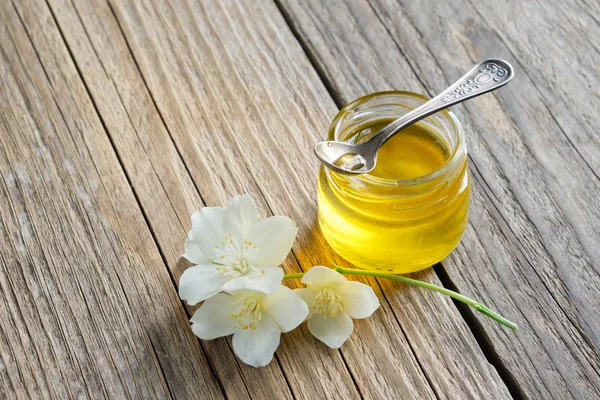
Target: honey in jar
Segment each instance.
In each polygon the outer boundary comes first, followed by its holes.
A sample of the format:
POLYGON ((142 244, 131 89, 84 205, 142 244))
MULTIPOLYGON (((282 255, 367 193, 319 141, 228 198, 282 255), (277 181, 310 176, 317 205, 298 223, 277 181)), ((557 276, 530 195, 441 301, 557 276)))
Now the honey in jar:
MULTIPOLYGON (((379 151, 376 168, 368 174, 356 175, 339 174, 322 166, 319 175, 318 202, 318 216, 321 229, 330 246, 345 259, 364 269, 400 273, 412 272, 426 268, 440 261, 448 255, 460 241, 467 224, 470 186, 463 129, 454 115, 447 111, 441 111, 405 129, 386 142, 379 151)), ((342 109, 334 119, 329 132, 329 140, 363 143, 389 123, 429 100, 421 95, 405 92, 382 92, 359 98, 342 109)))

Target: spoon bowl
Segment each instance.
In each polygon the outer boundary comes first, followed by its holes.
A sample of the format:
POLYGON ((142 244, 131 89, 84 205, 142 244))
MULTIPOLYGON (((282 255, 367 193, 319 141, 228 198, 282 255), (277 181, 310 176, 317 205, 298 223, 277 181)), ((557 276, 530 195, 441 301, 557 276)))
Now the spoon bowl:
POLYGON ((363 148, 362 144, 352 144, 343 142, 329 141, 324 141, 317 144, 314 149, 315 153, 320 160, 332 160, 332 163, 327 162, 327 166, 333 170, 340 173, 358 174, 362 174, 370 172, 375 168, 377 153, 371 154, 368 148, 363 148))

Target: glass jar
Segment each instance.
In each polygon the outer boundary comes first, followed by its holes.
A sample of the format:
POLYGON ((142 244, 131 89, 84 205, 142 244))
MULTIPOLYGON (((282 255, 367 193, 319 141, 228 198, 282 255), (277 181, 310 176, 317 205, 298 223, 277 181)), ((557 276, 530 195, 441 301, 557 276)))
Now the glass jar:
MULTIPOLYGON (((467 155, 463 128, 455 116, 450 111, 441 111, 416 124, 415 129, 422 129, 433 135, 445 152, 438 168, 421 176, 397 179, 399 174, 375 175, 375 171, 361 175, 343 175, 321 166, 318 185, 318 218, 320 227, 327 241, 334 250, 346 260, 364 269, 400 273, 409 273, 429 267, 445 258, 460 241, 467 224, 470 189, 467 155)), ((396 91, 376 93, 362 97, 345 106, 335 117, 330 127, 328 140, 359 142, 365 141, 382 126, 426 102, 428 98, 414 93, 396 91)), ((381 148, 378 158, 378 164, 394 166, 395 159, 384 151, 394 137, 381 148)), ((421 147, 409 154, 415 157, 429 157, 428 153, 420 153, 421 147)))

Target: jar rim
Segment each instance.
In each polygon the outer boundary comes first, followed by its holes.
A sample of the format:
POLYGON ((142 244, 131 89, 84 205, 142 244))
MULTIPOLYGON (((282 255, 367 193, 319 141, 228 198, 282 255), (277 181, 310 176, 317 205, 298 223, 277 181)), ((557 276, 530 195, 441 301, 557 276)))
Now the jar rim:
MULTIPOLYGON (((440 114, 444 114, 456 132, 457 141, 449 156, 441 166, 435 170, 425 175, 409 179, 392 179, 373 176, 367 173, 354 176, 366 183, 382 186, 411 186, 428 183, 446 174, 459 160, 460 151, 464 146, 464 130, 460 122, 454 113, 446 109, 438 112, 427 118, 440 114)), ((393 95, 406 97, 421 100, 426 103, 430 98, 424 95, 412 92, 404 91, 384 91, 372 93, 358 98, 345 105, 336 115, 331 122, 329 130, 335 140, 339 139, 336 135, 335 129, 340 120, 350 111, 359 105, 374 98, 393 95)), ((339 174, 327 168, 324 169, 329 173, 339 174)))

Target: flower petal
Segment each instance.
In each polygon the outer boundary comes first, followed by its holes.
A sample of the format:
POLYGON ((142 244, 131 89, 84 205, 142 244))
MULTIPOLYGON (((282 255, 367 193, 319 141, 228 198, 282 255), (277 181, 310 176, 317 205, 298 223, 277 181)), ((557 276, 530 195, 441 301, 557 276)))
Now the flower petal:
POLYGON ((255 367, 261 367, 266 365, 272 360, 274 353, 280 342, 281 331, 271 318, 263 314, 262 319, 255 329, 249 329, 237 331, 234 335, 232 341, 234 351, 239 358, 245 363, 255 367))
POLYGON ((219 207, 205 207, 197 211, 192 214, 192 229, 190 238, 197 239, 201 236, 211 235, 215 232, 222 233, 223 229, 223 219, 226 213, 226 209, 219 207))
POLYGON ((223 290, 229 292, 244 289, 260 291, 268 294, 276 292, 281 284, 284 274, 283 269, 279 267, 263 267, 258 270, 254 271, 242 276, 234 278, 228 282, 223 286, 223 290))
POLYGON ((209 340, 224 336, 230 335, 236 331, 234 327, 235 321, 230 318, 233 303, 236 297, 221 293, 203 302, 205 303, 195 312, 191 319, 193 332, 200 338, 204 340, 209 340))
POLYGON ((308 313, 307 319, 311 318, 314 314, 314 308, 313 306, 315 297, 317 293, 315 290, 308 288, 302 288, 298 289, 294 289, 294 292, 307 304, 309 311, 309 315, 308 313))
POLYGON ((198 243, 188 238, 185 242, 185 250, 183 256, 185 258, 191 262, 196 265, 209 263, 209 259, 204 255, 202 251, 198 245, 198 243))
POLYGON ((341 296, 343 308, 352 318, 359 319, 366 318, 372 315, 374 311, 376 311, 380 304, 378 299, 372 287, 359 282, 347 281, 347 282, 336 284, 334 287, 335 291, 341 296))
POLYGON ((275 322, 284 333, 290 331, 300 325, 304 320, 308 314, 308 305, 293 291, 285 286, 280 286, 278 291, 268 296, 264 297, 261 304, 263 315, 266 314, 275 322))
POLYGON ((293 221, 287 217, 281 216, 275 216, 262 220, 251 228, 246 237, 246 239, 254 246, 245 252, 250 263, 256 267, 268 265, 281 265, 284 261, 289 253, 298 231, 293 221))
POLYGON ((346 278, 333 269, 322 266, 314 266, 307 271, 302 278, 301 282, 307 285, 310 285, 316 288, 328 285, 332 283, 340 282, 347 282, 346 278))
POLYGON ((180 279, 179 286, 179 295, 181 299, 186 300, 189 305, 194 305, 214 295, 220 291, 225 283, 231 278, 228 276, 224 276, 217 270, 217 266, 213 264, 203 264, 197 266, 191 267, 185 270, 180 279))
POLYGON ((218 257, 215 251, 215 246, 221 242, 225 236, 224 225, 224 218, 227 212, 226 210, 220 207, 204 207, 199 211, 192 213, 192 228, 189 237, 199 248, 205 256, 210 259, 217 259, 218 257))
POLYGON ((318 339, 333 349, 338 349, 349 337, 353 330, 353 322, 349 315, 344 311, 339 312, 333 317, 328 316, 324 317, 320 314, 316 314, 308 320, 307 325, 311 333, 318 339))
POLYGON ((225 231, 231 231, 241 243, 252 226, 256 225, 259 220, 257 209, 252 199, 249 195, 245 194, 234 197, 230 202, 227 208, 227 212, 225 220, 225 231))

